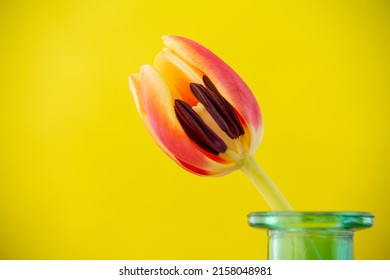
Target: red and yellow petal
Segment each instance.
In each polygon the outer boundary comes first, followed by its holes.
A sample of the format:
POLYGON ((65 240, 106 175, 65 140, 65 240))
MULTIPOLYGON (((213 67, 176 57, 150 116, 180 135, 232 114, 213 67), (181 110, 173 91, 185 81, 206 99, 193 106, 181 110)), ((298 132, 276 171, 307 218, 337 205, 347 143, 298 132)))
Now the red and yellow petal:
POLYGON ((148 118, 144 109, 144 104, 142 98, 141 87, 139 79, 139 74, 133 74, 129 76, 129 81, 130 89, 134 99, 136 106, 138 112, 148 132, 149 132, 153 139, 159 147, 161 149, 174 161, 183 168, 192 173, 202 176, 212 176, 216 174, 212 172, 204 169, 202 169, 194 166, 181 160, 176 158, 165 146, 160 140, 156 134, 151 126, 148 118))
POLYGON ((199 149, 188 137, 182 128, 175 114, 172 97, 171 90, 159 72, 149 65, 145 65, 141 69, 139 84, 141 85, 142 99, 145 111, 152 133, 152 137, 165 148, 168 155, 173 158, 183 167, 197 174, 204 175, 203 170, 208 174, 218 174, 234 167, 235 163, 221 164, 212 160, 206 156, 199 149))
POLYGON ((222 60, 209 50, 201 45, 189 39, 177 36, 164 36, 163 39, 166 46, 173 51, 180 57, 189 64, 197 68, 208 76, 220 92, 237 111, 241 116, 250 132, 251 151, 255 151, 260 143, 262 135, 262 121, 261 112, 257 102, 253 94, 241 77, 222 60))
POLYGON ((173 93, 178 93, 178 96, 172 98, 177 98, 183 100, 191 106, 195 106, 198 102, 192 93, 189 85, 194 82, 201 83, 203 74, 196 68, 190 65, 181 59, 174 53, 167 49, 163 49, 155 58, 153 66, 163 77, 170 87, 175 89, 170 91, 173 93))
POLYGON ((129 81, 130 89, 132 94, 139 114, 147 130, 150 134, 158 146, 171 158, 176 162, 179 163, 179 162, 174 156, 165 146, 160 140, 155 133, 150 123, 145 111, 144 104, 142 97, 141 87, 139 78, 139 74, 133 74, 129 76, 129 81))

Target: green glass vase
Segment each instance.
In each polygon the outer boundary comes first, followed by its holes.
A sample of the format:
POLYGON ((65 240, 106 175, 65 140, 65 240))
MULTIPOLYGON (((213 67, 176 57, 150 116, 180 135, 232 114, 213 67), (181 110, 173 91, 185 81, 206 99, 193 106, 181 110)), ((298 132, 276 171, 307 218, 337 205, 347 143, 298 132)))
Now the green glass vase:
POLYGON ((357 230, 372 227, 374 219, 372 214, 365 212, 256 212, 248 215, 248 221, 250 226, 268 230, 268 260, 350 260, 354 258, 353 249, 354 249, 353 242, 354 232, 357 230))

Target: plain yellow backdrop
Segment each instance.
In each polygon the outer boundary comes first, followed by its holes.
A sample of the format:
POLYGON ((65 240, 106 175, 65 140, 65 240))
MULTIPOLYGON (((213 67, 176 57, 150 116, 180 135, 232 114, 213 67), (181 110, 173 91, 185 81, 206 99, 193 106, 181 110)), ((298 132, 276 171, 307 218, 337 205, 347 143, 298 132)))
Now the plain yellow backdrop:
POLYGON ((277 184, 296 210, 317 211, 370 211, 377 217, 373 228, 355 233, 356 259, 390 259, 389 161, 390 119, 390 11, 388 2, 372 0, 342 1, 208 1, 129 1, 25 1, 0 2, 0 259, 266 259, 266 232, 248 227, 246 217, 251 211, 269 211, 268 207, 243 173, 238 171, 220 178, 197 177, 179 168, 155 145, 138 116, 128 88, 128 75, 138 71, 141 65, 149 63, 163 46, 161 36, 166 34, 187 36, 205 45, 231 65, 251 87, 261 106, 265 125, 264 141, 255 155, 257 160, 277 184))

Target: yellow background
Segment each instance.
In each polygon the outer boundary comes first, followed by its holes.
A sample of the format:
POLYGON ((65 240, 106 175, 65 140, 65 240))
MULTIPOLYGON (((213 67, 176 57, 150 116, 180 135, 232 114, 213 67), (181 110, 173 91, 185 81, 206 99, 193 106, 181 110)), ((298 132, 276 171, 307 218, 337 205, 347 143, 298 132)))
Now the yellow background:
POLYGON ((277 184, 296 210, 371 211, 376 217, 374 228, 356 233, 355 250, 357 259, 390 259, 389 179, 390 61, 389 6, 387 1, 208 1, 124 1, 20 1, 0 1, 0 259, 266 259, 266 232, 249 228, 245 217, 249 212, 270 210, 241 171, 219 178, 197 177, 179 168, 155 145, 138 116, 128 88, 128 75, 139 70, 141 65, 151 62, 162 46, 161 36, 167 34, 187 36, 207 46, 232 66, 251 87, 262 108, 265 125, 264 141, 255 155, 257 160, 277 184))

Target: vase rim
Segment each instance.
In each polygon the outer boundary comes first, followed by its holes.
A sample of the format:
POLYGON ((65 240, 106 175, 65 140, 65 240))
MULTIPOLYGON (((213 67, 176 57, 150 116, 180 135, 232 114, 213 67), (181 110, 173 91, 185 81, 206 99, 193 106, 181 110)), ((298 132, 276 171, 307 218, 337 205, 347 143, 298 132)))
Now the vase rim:
POLYGON ((269 229, 303 230, 308 229, 321 229, 332 230, 343 229, 354 230, 368 228, 373 225, 374 217, 371 213, 367 212, 347 211, 341 211, 337 212, 333 211, 321 211, 317 212, 313 211, 303 211, 299 212, 293 211, 272 211, 268 212, 253 212, 248 215, 248 222, 250 226, 258 228, 269 229))

